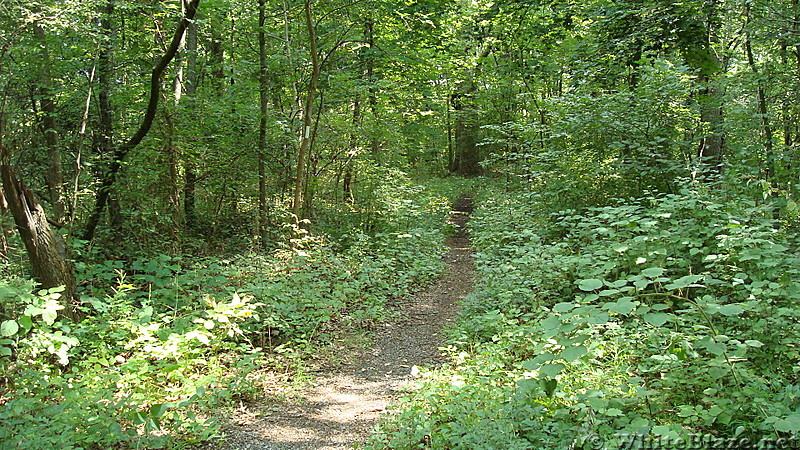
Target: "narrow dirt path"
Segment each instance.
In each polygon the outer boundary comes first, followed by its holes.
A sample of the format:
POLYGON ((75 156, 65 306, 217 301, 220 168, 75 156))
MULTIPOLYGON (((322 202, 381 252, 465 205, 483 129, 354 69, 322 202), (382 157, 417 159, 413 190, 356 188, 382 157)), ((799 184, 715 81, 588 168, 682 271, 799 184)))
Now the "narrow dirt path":
POLYGON ((240 449, 337 449, 350 448, 365 441, 377 420, 394 398, 413 383, 412 366, 436 366, 444 360, 438 349, 444 342, 441 330, 455 319, 458 303, 470 292, 474 273, 469 240, 464 227, 472 209, 470 198, 464 197, 457 202, 449 220, 456 226, 456 233, 445 241, 450 250, 444 258, 449 267, 437 283, 402 303, 400 320, 385 325, 377 335, 372 349, 354 359, 356 362, 318 376, 312 387, 302 394, 302 400, 296 403, 266 406, 255 414, 256 419, 228 431, 226 442, 221 448, 240 449))

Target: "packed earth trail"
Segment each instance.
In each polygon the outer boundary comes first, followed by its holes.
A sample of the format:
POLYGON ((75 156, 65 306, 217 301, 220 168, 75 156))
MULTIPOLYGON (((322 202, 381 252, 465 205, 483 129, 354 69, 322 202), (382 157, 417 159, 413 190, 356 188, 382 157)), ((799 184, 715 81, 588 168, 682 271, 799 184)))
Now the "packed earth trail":
POLYGON ((443 328, 455 320, 458 304, 471 291, 474 275, 474 270, 469 240, 465 226, 472 208, 470 197, 462 197, 456 203, 450 217, 450 223, 454 225, 455 232, 445 240, 449 250, 445 257, 447 268, 442 277, 434 284, 410 298, 402 300, 399 319, 383 325, 375 337, 373 346, 344 366, 320 374, 297 402, 266 405, 243 411, 246 420, 233 420, 237 425, 227 430, 227 437, 219 448, 228 449, 335 449, 350 448, 365 441, 381 416, 398 396, 413 387, 412 367, 434 367, 444 361, 439 349, 444 343, 443 328))

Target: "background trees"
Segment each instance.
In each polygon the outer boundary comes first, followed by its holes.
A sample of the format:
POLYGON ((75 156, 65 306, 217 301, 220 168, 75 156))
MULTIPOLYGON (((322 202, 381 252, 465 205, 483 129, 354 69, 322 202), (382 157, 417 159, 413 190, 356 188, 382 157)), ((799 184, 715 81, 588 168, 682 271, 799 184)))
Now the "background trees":
POLYGON ((564 195, 578 197, 585 186, 601 186, 597 199, 650 189, 673 190, 675 177, 734 174, 779 203, 793 206, 798 122, 794 98, 798 77, 794 3, 690 2, 669 5, 657 2, 482 2, 448 1, 411 3, 263 1, 256 5, 231 0, 204 5, 194 18, 194 2, 159 2, 135 5, 120 1, 70 3, 8 2, 3 6, 3 143, 52 223, 68 241, 68 254, 98 237, 92 248, 107 254, 208 249, 233 243, 269 248, 276 243, 289 212, 325 227, 335 209, 368 227, 374 182, 393 167, 420 173, 500 173, 534 182, 562 180, 564 195))

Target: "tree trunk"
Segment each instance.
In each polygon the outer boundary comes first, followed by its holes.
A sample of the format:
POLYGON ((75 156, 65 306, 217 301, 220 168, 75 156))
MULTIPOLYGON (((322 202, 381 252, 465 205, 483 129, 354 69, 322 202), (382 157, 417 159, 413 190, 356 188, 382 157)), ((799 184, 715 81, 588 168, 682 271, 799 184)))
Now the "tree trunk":
POLYGON ((455 146, 454 171, 460 175, 467 176, 479 175, 479 163, 480 159, 478 144, 479 127, 477 121, 476 113, 470 104, 475 90, 474 82, 468 81, 453 95, 453 108, 455 117, 454 136, 455 146))
POLYGON ((303 126, 301 132, 299 149, 298 150, 292 213, 297 220, 301 219, 305 181, 306 160, 312 138, 313 111, 320 74, 319 56, 317 50, 315 25, 312 16, 311 0, 304 0, 304 15, 308 34, 312 67, 311 78, 308 85, 303 110, 303 126))
MULTIPOLYGON (((42 287, 48 289, 63 286, 61 303, 64 307, 61 314, 70 319, 77 320, 83 314, 74 306, 76 283, 74 273, 74 268, 67 258, 67 248, 62 236, 51 229, 44 211, 33 194, 16 175, 11 163, 11 153, 2 140, 5 135, 5 101, 8 93, 5 92, 0 103, 0 210, 10 209, 31 265, 31 275, 42 287)), ((0 53, 0 69, 2 69, 3 58, 8 47, 6 46, 0 53)), ((3 229, 3 250, 5 250, 5 229, 3 229)))
POLYGON ((166 128, 164 132, 164 144, 162 148, 162 153, 167 166, 165 175, 166 193, 166 202, 168 206, 171 225, 169 231, 174 251, 179 251, 183 222, 181 204, 180 165, 180 149, 176 139, 176 123, 179 105, 183 94, 184 78, 183 64, 182 60, 178 65, 173 82, 173 89, 172 108, 162 112, 166 128))
POLYGON ((687 37, 685 48, 685 57, 687 64, 698 72, 698 79, 701 89, 698 95, 701 122, 704 126, 704 135, 700 141, 698 155, 702 163, 707 166, 712 179, 721 173, 724 149, 723 125, 724 121, 722 106, 724 92, 715 84, 723 70, 721 62, 712 47, 714 33, 712 27, 718 26, 717 7, 716 0, 711 0, 706 3, 703 25, 699 34, 687 37))
POLYGON ((353 102, 352 125, 352 129, 349 140, 349 151, 346 157, 342 188, 343 201, 352 204, 354 201, 352 190, 352 183, 354 166, 353 162, 359 151, 358 144, 358 133, 361 123, 360 95, 356 94, 353 102))
POLYGON ((50 57, 47 49, 45 31, 39 24, 34 24, 34 33, 37 40, 42 49, 41 53, 42 63, 39 78, 39 85, 38 89, 40 113, 39 120, 39 126, 43 134, 47 150, 47 168, 46 181, 48 189, 50 203, 52 207, 52 219, 58 223, 63 223, 66 213, 66 206, 63 191, 64 182, 58 134, 56 130, 56 109, 53 97, 53 82, 50 72, 50 57))
POLYGON ((200 0, 192 0, 187 6, 186 13, 178 25, 169 46, 154 68, 151 75, 148 105, 141 123, 134 135, 126 142, 116 147, 113 158, 101 180, 100 186, 97 193, 94 208, 87 222, 83 240, 92 240, 99 223, 115 182, 122 166, 122 162, 130 151, 142 141, 151 128, 157 110, 161 86, 161 77, 165 69, 175 56, 179 48, 184 32, 195 16, 197 9, 200 0))
POLYGON ((180 151, 175 142, 175 127, 172 119, 167 118, 168 135, 164 147, 164 151, 167 161, 167 201, 170 211, 171 224, 170 233, 176 251, 180 250, 180 246, 183 224, 183 218, 181 204, 180 173, 180 151))
POLYGON ((184 169, 184 196, 183 200, 184 206, 184 216, 186 228, 190 231, 196 228, 197 224, 196 207, 196 191, 197 179, 195 163, 191 160, 191 156, 188 156, 185 162, 184 169))
POLYGON ((270 86, 268 78, 267 67, 266 33, 265 29, 266 13, 266 0, 259 0, 259 31, 258 35, 259 51, 259 116, 258 161, 258 178, 259 182, 258 193, 258 232, 262 249, 267 247, 267 200, 266 165, 267 129, 267 119, 269 102, 268 97, 270 86))
POLYGON ((453 129, 451 116, 452 96, 448 96, 446 99, 446 118, 447 140, 447 160, 446 171, 455 172, 455 159, 453 137, 453 129))
POLYGON ((66 244, 60 235, 51 229, 43 208, 22 180, 18 179, 10 162, 10 151, 0 143, 0 150, 2 161, 0 165, 0 176, 2 180, 2 192, 7 206, 14 218, 17 229, 24 244, 31 266, 32 277, 45 289, 64 286, 61 303, 65 307, 62 314, 66 317, 74 320, 80 318, 81 314, 75 307, 74 303, 76 284, 73 265, 66 258, 66 244))
MULTIPOLYGON (((112 20, 115 8, 115 0, 108 0, 101 22, 103 39, 98 60, 98 114, 97 135, 95 141, 95 151, 103 162, 113 158, 114 150, 113 110, 111 100, 112 81, 114 74, 112 58, 114 38, 114 33, 112 20)), ((110 200, 114 202, 115 209, 109 215, 114 240, 118 240, 122 234, 120 228, 122 221, 119 205, 114 198, 110 200)), ((98 176, 103 177, 102 166, 98 165, 98 176)))
MULTIPOLYGON (((378 121, 377 98, 377 91, 374 58, 374 23, 371 17, 367 17, 365 20, 364 38, 367 44, 368 52, 364 59, 366 78, 369 84, 368 95, 368 102, 372 116, 372 120, 375 125, 378 121)), ((375 135, 375 130, 373 130, 370 140, 370 151, 375 161, 380 162, 382 156, 380 150, 380 145, 379 141, 375 135)))
POLYGON ((483 46, 476 53, 477 60, 473 68, 467 71, 465 78, 456 88, 456 92, 451 97, 455 121, 453 135, 455 150, 455 154, 451 170, 463 176, 474 176, 480 174, 480 153, 478 145, 480 127, 478 111, 474 108, 474 95, 477 90, 476 79, 482 70, 483 60, 491 54, 491 46, 484 44, 479 44, 483 46))
MULTIPOLYGON (((193 230, 196 226, 196 183, 197 179, 194 159, 195 155, 184 152, 183 207, 183 219, 186 229, 193 230)), ((196 23, 192 20, 187 27, 186 46, 187 57, 186 80, 185 86, 186 94, 189 99, 189 111, 194 111, 193 107, 197 88, 197 81, 198 75, 197 70, 198 32, 196 23)), ((219 46, 220 72, 213 74, 215 79, 223 76, 221 57, 222 59, 221 41, 214 40, 212 44, 212 54, 216 55, 216 46, 219 46)), ((185 7, 188 11, 189 5, 184 0, 185 7)))
MULTIPOLYGON (((747 29, 745 35, 745 50, 748 63, 756 78, 757 88, 757 95, 758 109, 762 126, 762 137, 765 148, 765 152, 766 166, 764 175, 767 180, 772 180, 775 174, 775 162, 773 146, 773 131, 768 112, 766 94, 760 72, 755 61, 752 49, 749 29, 747 29)), ((750 21, 750 9, 748 5, 746 8, 746 28, 750 21)))

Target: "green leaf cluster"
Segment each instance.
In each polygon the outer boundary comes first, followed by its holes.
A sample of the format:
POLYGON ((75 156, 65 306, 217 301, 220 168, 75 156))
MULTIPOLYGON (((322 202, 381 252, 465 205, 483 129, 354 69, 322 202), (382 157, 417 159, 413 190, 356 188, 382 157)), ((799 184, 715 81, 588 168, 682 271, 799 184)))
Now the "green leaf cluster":
POLYGON ((773 438, 797 431, 794 418, 800 403, 796 384, 797 350, 798 286, 800 241, 775 219, 770 205, 757 205, 744 198, 724 201, 718 192, 687 183, 681 192, 614 201, 611 205, 546 213, 548 207, 527 191, 484 190, 471 225, 480 280, 474 295, 462 305, 460 322, 451 335, 452 363, 421 378, 422 390, 407 398, 397 419, 384 423, 374 445, 456 447, 463 442, 490 442, 477 428, 479 418, 491 414, 491 432, 504 448, 566 448, 589 436, 600 435, 608 445, 622 444, 619 433, 668 434, 673 437, 705 432, 724 437, 773 438))

